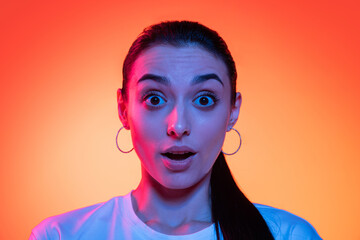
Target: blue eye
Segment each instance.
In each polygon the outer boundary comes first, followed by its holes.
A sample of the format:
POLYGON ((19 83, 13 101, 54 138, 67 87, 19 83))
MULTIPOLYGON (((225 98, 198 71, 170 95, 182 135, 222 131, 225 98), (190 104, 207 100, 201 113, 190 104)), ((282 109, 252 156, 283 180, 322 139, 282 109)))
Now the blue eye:
POLYGON ((208 107, 212 106, 217 102, 217 98, 211 94, 211 95, 209 94, 207 95, 202 95, 196 98, 194 102, 196 104, 202 107, 208 107))
POLYGON ((146 104, 150 106, 157 107, 162 105, 166 102, 161 96, 154 94, 153 94, 146 96, 144 99, 146 104))

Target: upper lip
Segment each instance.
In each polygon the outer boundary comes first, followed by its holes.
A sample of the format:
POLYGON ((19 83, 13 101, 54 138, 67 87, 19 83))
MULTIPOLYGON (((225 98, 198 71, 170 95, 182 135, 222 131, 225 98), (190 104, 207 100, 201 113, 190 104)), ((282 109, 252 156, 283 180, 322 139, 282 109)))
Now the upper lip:
POLYGON ((193 149, 187 146, 174 146, 167 148, 163 153, 163 154, 166 153, 179 154, 190 153, 188 152, 192 153, 196 153, 193 149))

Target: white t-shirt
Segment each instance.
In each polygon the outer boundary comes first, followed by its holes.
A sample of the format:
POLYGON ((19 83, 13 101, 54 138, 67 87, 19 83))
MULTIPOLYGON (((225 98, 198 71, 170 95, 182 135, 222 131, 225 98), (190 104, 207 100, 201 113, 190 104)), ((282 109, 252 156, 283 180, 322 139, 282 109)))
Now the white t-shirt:
MULTIPOLYGON (((84 239, 89 240, 94 239, 99 240, 103 239, 110 240, 120 239, 129 240, 149 239, 164 240, 216 240, 215 224, 195 233, 186 235, 167 235, 156 231, 148 226, 138 218, 133 209, 130 193, 124 196, 115 197, 106 202, 97 204, 48 218, 43 221, 33 229, 29 240, 42 240, 46 239, 55 240, 67 240, 84 239)), ((317 240, 321 239, 314 229, 308 222, 303 219, 283 210, 278 209, 258 204, 254 204, 260 212, 267 223, 273 235, 276 240, 283 240, 287 239, 296 240, 317 240)))

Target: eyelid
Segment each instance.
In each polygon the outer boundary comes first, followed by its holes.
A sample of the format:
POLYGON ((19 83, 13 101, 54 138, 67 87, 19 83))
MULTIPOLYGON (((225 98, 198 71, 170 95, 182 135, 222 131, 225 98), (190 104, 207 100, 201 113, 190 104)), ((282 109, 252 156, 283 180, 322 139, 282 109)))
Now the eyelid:
POLYGON ((196 95, 195 99, 201 96, 207 96, 211 97, 216 100, 219 100, 218 95, 213 92, 208 90, 204 90, 200 92, 196 95))
POLYGON ((154 109, 161 108, 167 101, 167 100, 164 95, 160 91, 156 90, 148 90, 150 91, 146 91, 143 95, 142 93, 141 101, 146 107, 150 109, 154 109), (164 100, 164 103, 157 105, 153 105, 150 103, 148 103, 148 98, 155 96, 156 96, 162 99, 163 102, 164 100))
POLYGON ((157 95, 165 99, 164 95, 161 91, 153 89, 149 89, 151 90, 148 90, 144 93, 141 95, 141 99, 144 100, 151 96, 156 95, 157 95))
POLYGON ((201 108, 210 108, 215 106, 220 99, 219 98, 216 94, 211 91, 205 90, 203 91, 202 91, 196 95, 195 99, 192 101, 194 102, 201 97, 206 96, 211 98, 213 102, 214 103, 208 106, 203 106, 196 104, 201 108))

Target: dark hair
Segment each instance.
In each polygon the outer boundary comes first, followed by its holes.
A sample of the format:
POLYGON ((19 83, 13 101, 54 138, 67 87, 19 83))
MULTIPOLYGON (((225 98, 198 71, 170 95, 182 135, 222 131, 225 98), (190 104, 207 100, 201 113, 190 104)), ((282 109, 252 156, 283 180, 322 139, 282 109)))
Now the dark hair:
POLYGON ((196 46, 201 47, 223 60, 227 68, 231 84, 231 101, 233 105, 235 103, 237 74, 236 70, 235 63, 228 49, 226 44, 220 36, 214 31, 196 22, 184 21, 173 21, 169 22, 164 22, 150 26, 143 31, 134 42, 130 48, 123 65, 123 79, 122 94, 127 101, 127 87, 133 64, 138 57, 144 50, 156 45, 163 44, 178 47, 195 45, 196 46))
MULTIPOLYGON (((213 165, 210 182, 211 192, 212 218, 215 224, 217 237, 220 240, 220 230, 226 240, 255 239, 274 239, 264 219, 256 208, 246 197, 240 190, 234 180, 227 164, 223 153, 221 152, 213 165)), ((143 51, 153 46, 161 44, 178 47, 189 46, 197 46, 202 48, 222 59, 226 66, 231 85, 231 103, 235 104, 237 74, 235 64, 233 59, 224 40, 214 31, 196 22, 184 21, 168 21, 153 25, 145 29, 134 42, 130 48, 123 65, 123 81, 122 94, 126 102, 127 98, 127 92, 128 84, 134 62, 143 51)))

